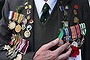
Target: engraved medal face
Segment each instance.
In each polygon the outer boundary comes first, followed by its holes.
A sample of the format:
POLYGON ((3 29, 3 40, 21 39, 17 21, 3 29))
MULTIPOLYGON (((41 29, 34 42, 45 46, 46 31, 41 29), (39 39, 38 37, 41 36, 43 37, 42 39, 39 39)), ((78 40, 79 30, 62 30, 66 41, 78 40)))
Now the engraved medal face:
POLYGON ((27 38, 30 37, 31 34, 29 30, 28 30, 24 32, 24 36, 27 38))
POLYGON ((8 25, 9 29, 11 29, 11 30, 15 28, 16 27, 16 23, 14 22, 10 22, 8 25))
POLYGON ((22 29, 20 25, 18 24, 15 29, 15 30, 18 34, 21 30, 22 29))

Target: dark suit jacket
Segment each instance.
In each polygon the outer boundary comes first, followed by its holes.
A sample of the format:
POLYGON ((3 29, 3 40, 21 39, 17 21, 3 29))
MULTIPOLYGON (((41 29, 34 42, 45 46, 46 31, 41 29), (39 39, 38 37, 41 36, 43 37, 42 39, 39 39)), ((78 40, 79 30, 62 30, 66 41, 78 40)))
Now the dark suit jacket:
MULTIPOLYGON (((41 22, 40 22, 36 8, 36 7, 33 0, 28 0, 30 5, 32 6, 31 13, 30 15, 33 20, 34 20, 34 24, 32 25, 33 29, 31 30, 31 34, 30 38, 27 38, 25 39, 30 41, 30 46, 29 46, 27 54, 23 57, 23 60, 32 60, 33 54, 44 44, 56 38, 57 38, 59 29, 61 28, 62 24, 61 25, 63 14, 60 10, 59 8, 60 4, 59 0, 58 1, 55 6, 51 14, 48 19, 48 20, 45 24, 41 24, 41 22)), ((25 0, 6 0, 5 3, 2 14, 3 16, 1 21, 0 22, 0 36, 1 44, 8 44, 6 43, 10 41, 11 33, 13 33, 13 32, 8 30, 8 21, 9 23, 8 18, 8 12, 11 11, 16 11, 16 8, 21 5, 25 5, 23 4, 27 1, 25 0)), ((63 0, 63 6, 64 6, 68 5, 69 7, 69 9, 67 11, 70 18, 70 26, 74 25, 74 24, 73 20, 75 16, 74 16, 73 12, 75 4, 76 6, 77 4, 79 8, 78 11, 78 17, 81 23, 82 22, 83 22, 87 20, 87 7, 88 9, 87 1, 83 0, 63 0)), ((5 54, 5 50, 4 52, 1 52, 0 55, 0 59, 4 60, 8 60, 4 54, 5 54), (2 58, 2 54, 4 55, 2 58)), ((85 47, 83 47, 82 54, 86 54, 85 47)), ((25 8, 21 13, 25 15, 26 15, 26 13, 25 8)), ((86 60, 85 56, 83 56, 83 60, 86 60)))

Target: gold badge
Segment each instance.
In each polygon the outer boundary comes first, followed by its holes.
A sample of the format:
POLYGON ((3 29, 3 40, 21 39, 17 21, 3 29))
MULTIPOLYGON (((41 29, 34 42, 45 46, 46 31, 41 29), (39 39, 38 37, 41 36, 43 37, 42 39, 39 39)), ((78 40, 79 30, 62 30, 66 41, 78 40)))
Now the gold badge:
POLYGON ((26 38, 30 37, 30 33, 31 34, 29 30, 28 30, 24 32, 24 35, 26 38))
POLYGON ((79 23, 79 19, 76 17, 74 17, 74 23, 79 23))
POLYGON ((21 30, 22 29, 20 25, 18 24, 15 29, 15 30, 18 34, 21 30))
POLYGON ((14 29, 16 27, 16 23, 14 22, 9 22, 8 26, 10 30, 11 28, 11 30, 14 29))

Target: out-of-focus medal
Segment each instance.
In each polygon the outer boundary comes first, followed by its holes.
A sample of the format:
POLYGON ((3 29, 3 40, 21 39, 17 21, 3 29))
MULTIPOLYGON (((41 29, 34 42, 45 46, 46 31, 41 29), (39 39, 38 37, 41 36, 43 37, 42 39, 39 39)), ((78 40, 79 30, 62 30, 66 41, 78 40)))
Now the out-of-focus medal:
POLYGON ((18 34, 21 30, 22 29, 20 25, 18 24, 15 29, 15 30, 18 34))
POLYGON ((30 37, 31 34, 29 30, 28 30, 24 32, 24 36, 27 38, 30 37))
POLYGON ((9 29, 11 30, 15 28, 16 27, 16 23, 14 21, 12 22, 10 21, 8 25, 9 29))

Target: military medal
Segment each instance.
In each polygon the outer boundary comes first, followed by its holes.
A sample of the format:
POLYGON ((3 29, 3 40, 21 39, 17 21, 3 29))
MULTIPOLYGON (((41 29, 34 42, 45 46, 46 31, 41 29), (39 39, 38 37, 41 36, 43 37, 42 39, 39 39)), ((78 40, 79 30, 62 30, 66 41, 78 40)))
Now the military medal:
POLYGON ((74 23, 79 23, 79 19, 76 17, 74 17, 74 23))
POLYGON ((15 29, 15 30, 18 34, 21 30, 22 29, 20 25, 18 24, 15 29))
POLYGON ((77 15, 77 11, 75 10, 72 12, 76 15, 77 15))
POLYGON ((25 30, 26 27, 25 24, 22 24, 22 30, 25 30))
POLYGON ((8 18, 10 21, 13 17, 14 13, 13 11, 9 11, 9 15, 8 18))
POLYGON ((19 13, 15 12, 14 15, 13 20, 16 21, 18 19, 19 13))
POLYGON ((34 22, 31 18, 30 21, 31 24, 34 22))
POLYGON ((28 30, 24 32, 24 35, 26 38, 30 37, 30 33, 31 34, 29 30, 28 30))
POLYGON ((24 18, 23 22, 26 26, 27 22, 27 20, 28 19, 24 18))
POLYGON ((16 23, 13 21, 14 22, 9 22, 8 26, 10 30, 11 28, 11 30, 14 29, 16 27, 16 23))
POLYGON ((73 41, 71 45, 78 47, 78 43, 74 41, 73 41))
POLYGON ((33 6, 29 5, 29 9, 33 8, 31 7, 33 6))
POLYGON ((27 17, 28 21, 30 19, 30 15, 28 15, 27 17))
POLYGON ((27 31, 28 29, 30 31, 32 28, 31 24, 30 26, 29 24, 27 27, 27 31))

